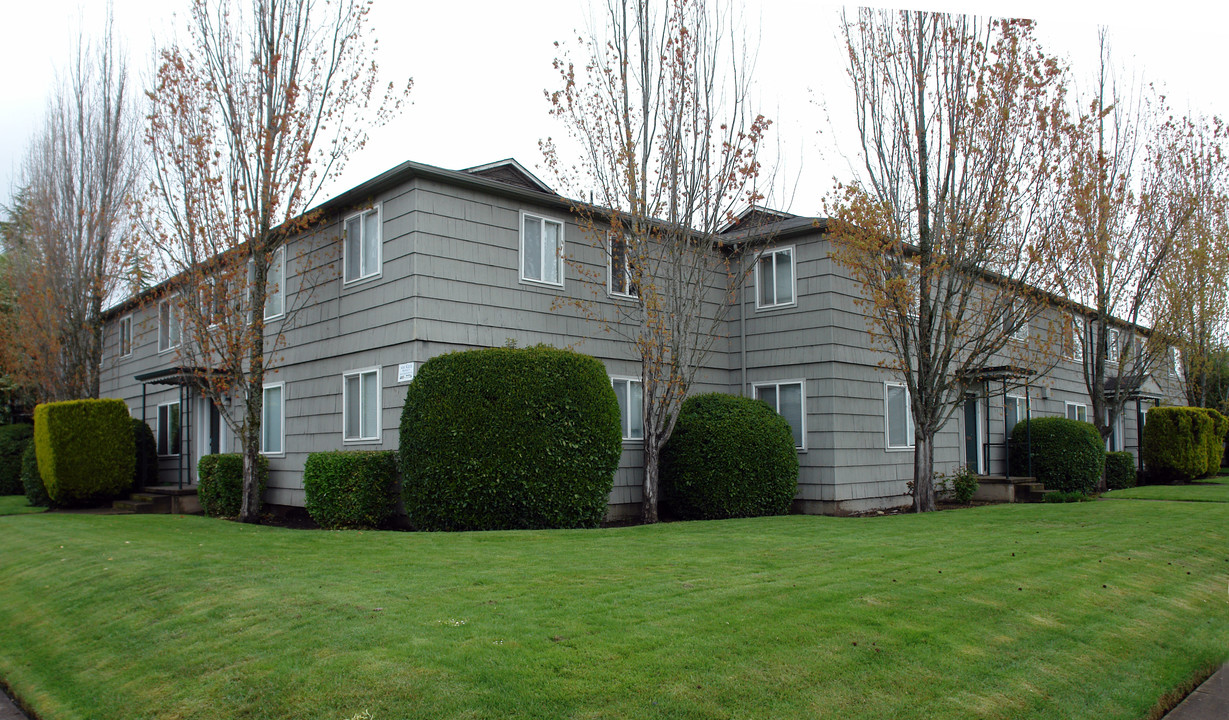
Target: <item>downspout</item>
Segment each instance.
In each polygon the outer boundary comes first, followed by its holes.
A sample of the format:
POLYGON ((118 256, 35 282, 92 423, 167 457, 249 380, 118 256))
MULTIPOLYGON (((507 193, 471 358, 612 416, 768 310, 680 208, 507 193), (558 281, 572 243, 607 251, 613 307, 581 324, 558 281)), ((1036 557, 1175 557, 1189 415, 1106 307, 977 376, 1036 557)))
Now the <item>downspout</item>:
MULTIPOLYGON (((746 342, 745 319, 745 279, 743 285, 739 290, 739 326, 740 348, 740 396, 746 397, 747 381, 747 363, 746 342)), ((743 261, 740 256, 740 272, 742 272, 743 266, 743 261)))

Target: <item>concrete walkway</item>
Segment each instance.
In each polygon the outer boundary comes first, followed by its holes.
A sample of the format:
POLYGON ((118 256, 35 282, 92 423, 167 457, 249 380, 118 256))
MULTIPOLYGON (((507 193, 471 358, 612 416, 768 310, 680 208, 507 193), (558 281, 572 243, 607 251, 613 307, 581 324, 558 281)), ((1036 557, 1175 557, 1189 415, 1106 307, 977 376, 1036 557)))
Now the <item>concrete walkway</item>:
POLYGON ((1164 720, 1224 720, 1229 717, 1229 663, 1226 663, 1169 713, 1164 716, 1164 720))
POLYGON ((3 690, 0 690, 0 720, 28 720, 27 716, 17 707, 3 690))

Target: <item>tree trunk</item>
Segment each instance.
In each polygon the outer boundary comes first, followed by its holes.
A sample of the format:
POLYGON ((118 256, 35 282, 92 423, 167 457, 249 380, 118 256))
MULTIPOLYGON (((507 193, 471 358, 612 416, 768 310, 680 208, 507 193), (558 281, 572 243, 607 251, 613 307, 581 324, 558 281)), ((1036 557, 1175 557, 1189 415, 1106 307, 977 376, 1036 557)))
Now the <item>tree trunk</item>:
POLYGON ((935 511, 935 499, 933 479, 933 437, 919 435, 915 437, 914 471, 914 498, 913 509, 915 513, 935 511))
POLYGON ((246 424, 245 433, 242 439, 243 447, 242 499, 239 520, 246 523, 259 523, 260 489, 258 478, 258 466, 260 447, 260 424, 251 422, 253 414, 259 417, 263 403, 263 392, 260 396, 261 402, 249 402, 247 409, 248 420, 246 424))
POLYGON ((642 511, 642 521, 647 524, 652 524, 658 522, 658 471, 660 452, 656 439, 651 440, 646 437, 644 447, 644 477, 642 511))

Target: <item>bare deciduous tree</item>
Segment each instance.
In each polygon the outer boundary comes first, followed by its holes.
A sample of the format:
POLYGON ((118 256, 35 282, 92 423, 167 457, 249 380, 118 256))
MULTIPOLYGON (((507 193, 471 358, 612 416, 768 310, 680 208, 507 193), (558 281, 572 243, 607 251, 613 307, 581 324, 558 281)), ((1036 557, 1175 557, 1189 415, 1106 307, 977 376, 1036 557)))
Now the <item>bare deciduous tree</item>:
MULTIPOLYGON (((673 0, 659 5, 645 0, 611 0, 604 5, 604 29, 578 40, 583 57, 579 68, 565 57, 556 61, 563 88, 548 94, 552 114, 563 122, 582 151, 577 165, 564 162, 549 139, 543 145, 547 163, 575 197, 595 191, 598 208, 579 204, 574 208, 589 239, 611 260, 613 293, 624 297, 615 303, 603 303, 611 329, 629 339, 641 364, 644 455, 643 520, 658 520, 658 464, 661 450, 672 431, 680 405, 719 336, 732 299, 747 275, 720 234, 740 209, 760 200, 758 153, 770 121, 750 109, 749 94, 751 63, 745 46, 738 42, 728 6, 715 7, 701 0, 673 0)), ((592 278, 605 295, 606 277, 592 278)))
POLYGON ((19 229, 7 238, 17 302, 2 356, 7 371, 35 391, 40 400, 98 397, 103 337, 102 308, 116 289, 129 262, 123 257, 128 229, 126 206, 138 176, 137 142, 125 63, 112 35, 108 17, 106 34, 94 41, 79 35, 70 66, 51 98, 43 125, 30 147, 20 175, 19 229))
POLYGON ((145 209, 149 239, 174 273, 175 304, 181 316, 183 339, 177 352, 185 363, 202 369, 197 381, 200 391, 218 407, 227 425, 241 438, 244 461, 241 521, 255 522, 260 501, 255 464, 260 453, 264 384, 291 317, 266 325, 265 316, 286 315, 286 280, 294 259, 286 256, 285 241, 309 229, 315 218, 304 214, 326 182, 340 173, 349 155, 367 141, 363 122, 383 123, 397 111, 409 87, 388 86, 381 99, 375 94, 378 72, 367 35, 370 3, 356 0, 327 3, 310 0, 254 0, 243 6, 230 1, 194 0, 189 17, 190 43, 162 49, 154 87, 148 92, 151 108, 146 138, 153 155, 151 198, 145 209))
POLYGON ((993 20, 931 13, 864 10, 844 23, 865 177, 839 188, 830 216, 836 258, 865 289, 861 305, 869 317, 875 344, 886 352, 882 364, 906 385, 915 429, 913 508, 918 512, 934 510, 933 458, 935 434, 952 416, 977 373, 1000 357, 1038 360, 1052 333, 1041 319, 1051 275, 1050 258, 1060 251, 1051 238, 1053 188, 1051 177, 1059 163, 1063 89, 1060 67, 1037 47, 1029 21, 993 20), (1032 335, 1025 344, 1011 341, 1022 332, 1032 335))

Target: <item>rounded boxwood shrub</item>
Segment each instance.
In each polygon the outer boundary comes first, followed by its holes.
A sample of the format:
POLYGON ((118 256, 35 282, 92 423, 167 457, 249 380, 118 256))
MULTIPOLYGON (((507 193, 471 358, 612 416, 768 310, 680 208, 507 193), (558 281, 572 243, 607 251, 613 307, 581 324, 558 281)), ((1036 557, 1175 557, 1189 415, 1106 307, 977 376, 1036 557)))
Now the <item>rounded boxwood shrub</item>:
POLYGON ((135 466, 133 484, 135 488, 145 488, 158 484, 158 463, 156 451, 156 442, 152 431, 148 424, 137 418, 133 418, 131 422, 133 433, 135 449, 135 466))
POLYGON ((33 433, 33 426, 25 423, 0 426, 0 495, 21 495, 24 490, 21 479, 21 459, 26 448, 30 444, 33 433))
POLYGON ((58 506, 97 504, 117 497, 131 489, 135 463, 135 448, 128 408, 122 399, 89 399, 47 403, 36 406, 34 416, 34 436, 39 468, 49 498, 58 506))
POLYGON ((1069 493, 1092 493, 1104 474, 1106 455, 1102 438, 1092 424, 1061 417, 1043 417, 1016 423, 1012 433, 1010 461, 1013 475, 1026 475, 1029 471, 1029 457, 1028 448, 1031 441, 1031 474, 1048 489, 1069 493))
POLYGON ((603 365, 592 356, 537 345, 528 349, 500 348, 449 353, 427 360, 409 385, 400 426, 400 449, 404 504, 411 523, 421 529, 446 530, 595 527, 604 516, 621 452, 620 413, 616 397, 603 365))
POLYGON ((1130 451, 1118 451, 1106 453, 1105 475, 1107 486, 1110 490, 1135 487, 1137 483, 1136 460, 1130 451))
POLYGON ((1215 409, 1205 408, 1204 411, 1212 421, 1211 431, 1205 437, 1207 460, 1207 465, 1203 477, 1213 477, 1217 475, 1220 469, 1223 454, 1226 431, 1229 431, 1229 419, 1215 409))
POLYGON ((39 472, 34 442, 27 444, 26 449, 23 453, 21 461, 21 478, 28 504, 37 507, 51 507, 52 504, 48 496, 41 476, 39 472))
MULTIPOLYGON (((239 515, 242 502, 243 468, 243 457, 241 453, 210 454, 201 457, 198 463, 198 498, 205 513, 212 517, 234 517, 239 515)), ((257 460, 257 475, 259 486, 258 497, 263 499, 268 477, 268 460, 261 454, 257 460)))
POLYGON ((789 423, 765 402, 726 394, 710 393, 690 397, 682 405, 673 433, 663 449, 661 461, 661 501, 666 512, 681 519, 713 519, 787 514, 797 492, 799 468, 797 452, 789 423))
POLYGON ((1185 482, 1202 475, 1206 472, 1208 464, 1207 437, 1214 433, 1214 420, 1201 408, 1177 407, 1153 407, 1148 410, 1143 441, 1142 454, 1150 482, 1164 483, 1185 482))
POLYGON ((393 451, 332 451, 311 453, 306 461, 303 476, 306 510, 317 524, 326 529, 352 528, 357 529, 374 528, 386 523, 396 510, 399 490, 397 462, 397 454, 393 451))

